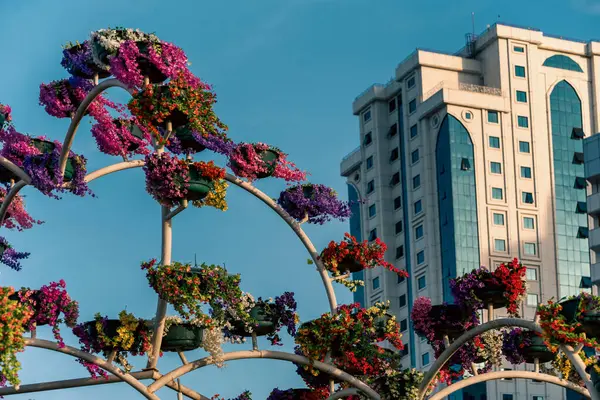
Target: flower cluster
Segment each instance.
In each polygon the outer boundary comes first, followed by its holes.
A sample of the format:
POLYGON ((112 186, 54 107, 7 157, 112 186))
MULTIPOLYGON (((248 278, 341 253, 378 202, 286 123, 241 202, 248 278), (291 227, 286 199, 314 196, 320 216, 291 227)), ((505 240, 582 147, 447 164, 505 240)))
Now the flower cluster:
POLYGON ((24 252, 19 252, 14 249, 8 242, 5 237, 0 237, 0 249, 1 253, 0 258, 0 262, 17 271, 20 271, 22 268, 20 261, 29 257, 30 253, 24 252))
POLYGON ((104 78, 109 76, 108 72, 105 71, 94 64, 90 42, 86 40, 83 42, 74 44, 70 42, 65 45, 63 49, 63 57, 61 61, 61 64, 71 75, 87 79, 92 79, 97 73, 99 78, 104 78))
POLYGON ((283 179, 289 182, 298 182, 306 180, 306 172, 300 170, 292 163, 287 160, 287 154, 275 147, 262 143, 242 143, 237 144, 229 154, 229 166, 236 176, 247 179, 250 181, 271 176, 283 179))
POLYGON ((181 72, 177 77, 173 78, 165 86, 147 85, 141 90, 135 92, 128 104, 128 108, 137 119, 137 123, 140 128, 154 135, 160 144, 165 144, 169 139, 160 135, 161 129, 165 127, 167 121, 172 122, 174 129, 187 124, 187 128, 205 137, 212 136, 218 136, 225 137, 226 125, 221 122, 214 112, 213 106, 216 102, 216 96, 209 86, 195 78, 197 81, 191 82, 189 77, 181 72))
POLYGON ((411 318, 415 332, 420 336, 424 337, 431 343, 437 340, 443 339, 443 335, 449 331, 463 332, 479 324, 479 319, 475 310, 463 309, 458 306, 454 305, 443 304, 438 306, 435 315, 432 315, 433 307, 429 298, 425 297, 419 297, 414 301, 411 314, 411 318))
MULTIPOLYGON (((143 355, 152 350, 151 341, 151 331, 145 320, 139 319, 125 311, 121 311, 118 320, 110 320, 106 317, 102 317, 100 313, 96 313, 94 321, 76 325, 73 329, 73 334, 78 337, 84 351, 93 354, 102 354, 107 358, 111 352, 116 351, 115 361, 124 367, 127 373, 132 368, 127 359, 127 354, 135 355, 143 355)), ((89 362, 79 358, 78 362, 85 366, 94 380, 99 375, 107 378, 106 372, 89 362)))
POLYGON ((377 379, 372 386, 381 396, 382 400, 419 400, 419 387, 424 377, 423 372, 417 370, 413 368, 414 369, 392 370, 385 375, 377 379))
MULTIPOLYGON (((19 231, 32 228, 34 224, 42 224, 44 221, 33 219, 30 214, 26 210, 23 198, 18 193, 13 199, 8 207, 3 221, 2 226, 8 229, 16 229, 19 231)), ((0 206, 7 194, 7 189, 0 187, 0 206)))
POLYGON ((499 298, 507 309, 509 315, 519 317, 519 308, 523 299, 527 292, 526 269, 516 258, 510 264, 501 263, 493 272, 483 267, 481 267, 471 272, 450 281, 450 286, 454 297, 458 303, 470 308, 476 309, 480 309, 485 307, 484 301, 481 297, 497 292, 499 298))
MULTIPOLYGON (((239 395, 234 398, 228 400, 252 400, 252 394, 250 391, 246 390, 239 395)), ((211 400, 224 400, 219 394, 215 394, 215 395, 211 397, 211 400)))
POLYGON ((62 279, 58 282, 52 282, 48 285, 43 286, 38 290, 32 290, 28 288, 23 288, 17 292, 21 302, 29 307, 32 312, 32 316, 27 324, 27 329, 31 331, 35 330, 36 326, 43 325, 50 325, 60 348, 63 348, 65 345, 60 334, 60 324, 64 323, 67 327, 74 328, 77 323, 79 312, 79 306, 77 301, 72 300, 66 289, 66 282, 62 279))
POLYGON ((332 240, 322 252, 320 258, 323 262, 326 268, 336 276, 348 271, 355 272, 353 269, 360 270, 374 268, 380 266, 398 274, 399 276, 408 277, 407 271, 399 269, 389 262, 385 261, 385 253, 388 247, 378 237, 372 244, 367 241, 362 242, 358 242, 356 238, 348 233, 345 233, 344 238, 339 244, 332 240))
POLYGON ((230 186, 222 179, 218 179, 213 182, 213 189, 209 192, 205 198, 198 200, 194 200, 191 204, 199 208, 206 206, 215 208, 222 211, 228 211, 228 205, 226 200, 227 188, 230 186))
POLYGON ((315 390, 305 389, 294 389, 280 390, 276 387, 270 394, 267 400, 321 400, 326 398, 329 396, 315 390))
POLYGON ((91 131, 92 135, 95 139, 100 151, 106 154, 118 156, 122 156, 134 154, 139 154, 146 155, 150 153, 148 149, 149 137, 135 126, 133 119, 127 118, 119 118, 114 120, 110 114, 98 119, 98 122, 93 125, 91 131))
POLYGON ((31 310, 25 305, 17 301, 8 298, 15 293, 13 287, 0 287, 0 355, 0 386, 4 386, 7 382, 18 388, 20 381, 18 375, 20 368, 20 364, 16 357, 16 354, 23 351, 25 344, 23 334, 26 326, 32 314, 31 310))
POLYGON ((525 334, 526 331, 520 328, 512 328, 514 329, 503 331, 503 354, 510 363, 516 365, 526 362, 523 356, 523 349, 531 345, 531 337, 525 334))
POLYGON ((10 123, 12 119, 10 106, 6 105, 0 103, 0 131, 2 130, 5 123, 10 123))
POLYGON ((595 337, 588 337, 582 328, 585 318, 586 313, 592 312, 596 313, 600 312, 600 297, 583 292, 576 296, 572 296, 566 300, 574 304, 575 308, 573 313, 572 318, 567 318, 563 309, 566 301, 556 303, 552 299, 545 304, 539 306, 537 312, 540 318, 540 325, 543 330, 543 337, 545 342, 551 351, 556 351, 560 345, 566 344, 576 346, 580 344, 600 350, 600 344, 595 337))
POLYGON ((87 94, 92 89, 92 84, 90 81, 78 78, 71 78, 57 81, 53 81, 48 84, 42 83, 40 87, 39 101, 40 105, 44 106, 47 113, 52 116, 59 118, 71 118, 87 94))
POLYGON ((298 221, 306 220, 308 222, 322 225, 334 218, 338 219, 342 221, 350 217, 351 213, 348 202, 340 201, 337 197, 337 193, 332 189, 324 185, 316 184, 303 184, 291 187, 282 192, 278 200, 278 204, 287 212, 298 221))
POLYGON ((118 27, 113 29, 101 29, 91 33, 90 40, 92 52, 92 57, 95 64, 100 68, 107 71, 110 69, 110 58, 116 56, 122 43, 126 41, 140 41, 154 43, 159 43, 158 37, 153 34, 147 34, 137 29, 135 30, 127 28, 118 27))

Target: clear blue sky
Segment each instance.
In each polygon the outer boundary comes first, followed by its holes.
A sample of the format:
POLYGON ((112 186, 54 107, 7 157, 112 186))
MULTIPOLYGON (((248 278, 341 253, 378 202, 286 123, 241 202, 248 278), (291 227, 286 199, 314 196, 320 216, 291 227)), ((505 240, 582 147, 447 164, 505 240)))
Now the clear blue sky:
MULTIPOLYGON (((472 1, 326 0, 182 1, 178 0, 88 1, 0 0, 0 36, 2 40, 0 71, 0 101, 11 105, 18 130, 62 140, 69 121, 49 117, 37 103, 38 84, 67 76, 60 64, 62 43, 86 39, 91 30, 117 25, 157 32, 161 39, 176 43, 188 53, 193 72, 214 86, 219 100, 216 111, 229 126, 233 140, 262 141, 282 147, 298 165, 311 171, 313 182, 330 185, 346 196, 345 183, 339 176, 339 159, 358 145, 357 124, 350 111, 353 98, 373 82, 387 82, 397 64, 418 46, 453 52, 464 45, 464 34, 471 31, 471 12, 475 12, 477 33, 498 20, 539 28, 546 32, 584 39, 599 38, 600 1, 573 0, 523 1, 472 1)), ((160 209, 145 192, 142 170, 131 170, 92 183, 98 199, 66 197, 59 202, 37 194, 31 187, 24 191, 31 215, 46 220, 46 224, 23 233, 5 234, 17 248, 33 252, 20 273, 0 268, 0 285, 40 287, 52 280, 66 279, 71 295, 80 302, 83 322, 98 312, 114 317, 124 307, 142 317, 153 317, 157 301, 138 265, 140 261, 160 256, 160 209)), ((259 202, 233 187, 229 195, 230 211, 223 213, 212 210, 189 209, 174 221, 174 260, 192 262, 196 253, 199 261, 226 264, 230 270, 242 273, 242 288, 260 297, 276 296, 286 290, 296 292, 302 320, 312 319, 328 309, 318 274, 306 262, 306 253, 289 228, 259 202)), ((225 369, 207 368, 187 375, 182 381, 208 396, 218 393, 229 398, 248 388, 256 399, 264 399, 273 387, 286 388, 301 384, 291 365, 275 361, 232 361, 225 369)), ((87 373, 70 357, 29 348, 21 357, 23 383, 82 377, 87 373)), ((15 400, 126 399, 138 395, 124 383, 115 385, 15 396, 15 400)), ((99 154, 84 122, 73 149, 88 156, 91 170, 119 160, 99 154)), ((318 249, 342 235, 348 224, 336 223, 307 229, 318 249)), ((264 181, 257 186, 274 197, 286 186, 280 181, 264 181)), ((169 353, 159 362, 163 372, 178 365, 178 356, 169 353)), ((338 289, 340 303, 350 301, 350 294, 338 289)), ((175 393, 165 389, 158 393, 164 398, 176 398, 175 393)), ((41 328, 39 336, 51 338, 50 330, 41 328)), ((285 350, 292 350, 292 341, 287 336, 285 350)), ((144 366, 142 358, 132 358, 137 366, 144 366)), ((189 359, 203 357, 200 350, 189 359)), ((68 333, 67 343, 77 343, 68 333)))

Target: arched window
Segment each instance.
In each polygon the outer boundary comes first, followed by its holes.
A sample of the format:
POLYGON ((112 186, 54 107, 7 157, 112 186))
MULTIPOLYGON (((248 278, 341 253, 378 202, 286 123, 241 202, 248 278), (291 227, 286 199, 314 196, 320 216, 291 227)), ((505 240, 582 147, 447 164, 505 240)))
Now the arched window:
POLYGON ((561 69, 579 72, 583 72, 583 71, 579 64, 569 57, 564 55, 554 55, 544 60, 543 66, 561 69))

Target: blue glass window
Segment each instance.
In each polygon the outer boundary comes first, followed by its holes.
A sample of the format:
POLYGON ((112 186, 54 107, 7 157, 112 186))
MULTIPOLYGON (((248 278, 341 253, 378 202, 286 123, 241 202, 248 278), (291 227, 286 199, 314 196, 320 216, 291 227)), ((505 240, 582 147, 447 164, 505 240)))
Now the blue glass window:
POLYGON ((367 184, 367 194, 374 192, 374 180, 370 180, 367 184))
POLYGON ((422 202, 421 200, 417 200, 414 204, 414 214, 416 215, 422 212, 422 202))
POLYGON ((513 50, 516 52, 520 53, 524 53, 525 50, 523 46, 515 46, 514 45, 513 50))
POLYGON ((401 308, 406 306, 407 304, 407 299, 405 294, 403 294, 399 296, 399 307, 401 308))
POLYGON ((502 396, 502 400, 513 400, 513 394, 503 394, 502 396))
POLYGON ((370 109, 368 110, 367 111, 363 113, 363 120, 365 123, 369 121, 371 118, 371 113, 370 109))
POLYGON ((537 269, 533 268, 527 268, 526 271, 526 279, 532 281, 537 281, 537 269))
POLYGON ((396 253, 395 258, 398 259, 403 257, 404 255, 404 247, 405 246, 401 245, 397 247, 396 248, 396 253))
POLYGON ((407 331, 408 329, 408 320, 406 319, 402 319, 400 322, 400 331, 403 332, 407 331))
POLYGON ((529 192, 522 192, 522 202, 526 204, 533 204, 534 202, 533 194, 529 192))
POLYGON ((425 352, 427 353, 422 354, 422 366, 426 366, 429 365, 430 361, 430 357, 429 352, 425 352))
POLYGON ((583 71, 579 64, 569 57, 562 55, 554 55, 544 60, 543 66, 574 71, 579 72, 583 72, 583 71))
POLYGON ((395 99, 391 99, 388 104, 388 108, 390 113, 396 110, 396 101, 395 99))
POLYGON ((395 225, 395 234, 398 234, 402 232, 403 230, 403 225, 402 221, 397 221, 395 225))
POLYGON ((394 124, 390 126, 388 133, 388 137, 391 138, 395 136, 398 132, 398 125, 396 124, 394 124))
POLYGON ((400 176, 399 172, 397 172, 393 174, 390 180, 390 185, 394 186, 400 183, 400 176))
POLYGON ((470 120, 472 119, 472 113, 467 111, 466 113, 465 111, 465 119, 470 120))
POLYGON ((420 187, 421 183, 420 178, 420 174, 419 174, 413 177, 413 189, 420 187))
POLYGON ((489 139, 489 147, 494 148, 500 148, 500 138, 495 136, 490 136, 489 139))
POLYGON ((524 66, 520 66, 516 65, 515 68, 515 76, 518 77, 525 77, 526 75, 525 71, 525 67, 524 66))
POLYGON ((401 198, 400 196, 396 196, 398 197, 394 198, 394 210, 401 208, 401 198))
POLYGON ((489 111, 487 112, 488 118, 488 122, 493 123, 498 123, 499 121, 498 111, 489 111))
POLYGON ((425 288, 426 286, 426 279, 425 275, 423 275, 419 277, 418 276, 417 281, 418 289, 421 290, 425 288))
POLYGON ((422 224, 420 225, 418 225, 415 229, 415 240, 421 239, 423 237, 424 233, 424 229, 422 224))
POLYGON ((411 158, 412 164, 417 163, 415 162, 419 161, 419 149, 415 149, 411 154, 411 158))
POLYGON ((377 229, 375 228, 371 230, 369 234, 369 241, 373 241, 377 239, 377 229))
POLYGON ((397 147, 393 149, 390 154, 390 160, 388 161, 392 162, 398 159, 399 157, 399 148, 397 147))
POLYGON ((407 88, 410 89, 415 86, 415 77, 413 76, 407 80, 407 88))
POLYGON ((423 251, 419 251, 417 254, 417 265, 420 265, 424 263, 425 261, 425 252, 423 251))
POLYGON ((500 213, 494 213, 493 216, 494 224, 503 226, 505 223, 504 214, 500 213))
POLYGON ((530 143, 526 141, 519 141, 519 151, 522 153, 530 153, 530 143))
POLYGON ((379 288, 380 286, 380 279, 381 278, 377 277, 372 280, 372 286, 374 290, 379 288))
POLYGON ((521 166, 520 171, 521 169, 521 177, 524 178, 530 179, 532 177, 531 168, 529 167, 521 166))
POLYGON ((526 103, 527 101, 527 93, 528 92, 516 90, 516 98, 517 102, 521 102, 526 103))
POLYGON ((411 114, 415 112, 416 110, 416 99, 414 99, 409 102, 409 114, 411 114))
POLYGON ((364 145, 367 146, 371 144, 373 140, 372 139, 372 134, 373 133, 369 132, 365 134, 364 141, 364 145))
POLYGON ((506 241, 503 239, 495 239, 494 242, 494 247, 495 251, 500 252, 505 252, 506 250, 506 241))
POLYGON ((537 249, 536 243, 524 243, 524 251, 525 255, 531 255, 533 256, 537 254, 536 247, 537 249))
POLYGON ((498 162, 492 162, 491 161, 490 166, 491 173, 497 174, 501 174, 502 172, 502 167, 500 163, 498 162))
POLYGON ((518 116, 518 126, 522 128, 529 128, 528 117, 524 116, 518 116))
POLYGON ((410 127, 410 137, 413 138, 417 136, 418 134, 418 127, 416 124, 410 127))
POLYGON ((523 227, 526 229, 534 229, 535 227, 535 225, 534 218, 530 217, 524 217, 523 220, 523 227))
POLYGON ((374 217, 376 214, 376 206, 377 205, 373 204, 369 206, 368 211, 369 217, 374 217))
POLYGON ((373 167, 373 160, 374 162, 373 156, 369 156, 366 160, 366 168, 367 170, 373 167))
POLYGON ((503 200, 503 189, 494 187, 493 189, 492 187, 492 198, 496 200, 503 200))

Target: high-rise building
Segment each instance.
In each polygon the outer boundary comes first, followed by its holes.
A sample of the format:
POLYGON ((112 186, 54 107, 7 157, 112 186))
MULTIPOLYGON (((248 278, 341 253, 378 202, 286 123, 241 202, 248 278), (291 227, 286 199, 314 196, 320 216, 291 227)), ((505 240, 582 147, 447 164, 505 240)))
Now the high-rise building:
MULTIPOLYGON (((368 270, 354 275, 365 282, 364 290, 356 292, 356 300, 367 306, 378 300, 388 300, 404 331, 406 350, 403 365, 426 369, 434 358, 431 347, 412 332, 410 320, 411 305, 417 296, 428 296, 435 305, 452 300, 448 280, 483 265, 492 267, 517 257, 526 265, 529 288, 521 314, 532 319, 538 303, 571 295, 590 288, 590 250, 588 244, 587 188, 583 162, 583 138, 600 130, 600 43, 580 41, 549 35, 535 29, 495 24, 478 36, 468 35, 465 47, 453 54, 418 49, 397 66, 394 77, 386 84, 374 84, 354 99, 353 110, 359 121, 360 146, 344 158, 341 164, 341 175, 347 178, 350 199, 363 199, 365 204, 356 205, 350 225, 351 233, 363 240, 382 239, 388 246, 387 258, 411 273, 406 281, 383 269, 368 270)), ((460 396, 469 399, 558 399, 568 397, 561 388, 534 382, 507 380, 489 382, 482 387, 465 390, 460 396)), ((497 317, 506 316, 504 310, 498 310, 497 317)))

